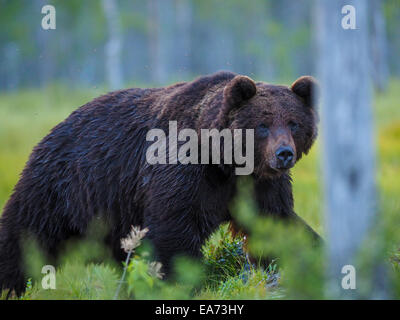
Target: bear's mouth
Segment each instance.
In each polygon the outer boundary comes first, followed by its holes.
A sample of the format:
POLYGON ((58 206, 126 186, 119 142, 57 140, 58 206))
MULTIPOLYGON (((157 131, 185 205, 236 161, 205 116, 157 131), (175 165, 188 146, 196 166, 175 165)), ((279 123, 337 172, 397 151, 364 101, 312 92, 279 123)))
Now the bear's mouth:
POLYGON ((268 175, 273 176, 279 176, 285 173, 287 173, 287 171, 292 167, 285 168, 273 167, 269 167, 268 174, 268 175))
POLYGON ((285 168, 271 168, 273 172, 277 174, 281 174, 286 172, 291 168, 289 167, 285 168))
POLYGON ((273 169, 279 172, 285 172, 292 168, 293 168, 294 164, 293 165, 292 163, 284 167, 282 166, 274 168, 273 169))
POLYGON ((289 171, 290 169, 294 167, 295 163, 293 161, 285 165, 280 165, 279 163, 275 165, 271 165, 270 168, 274 173, 279 174, 285 173, 289 171))

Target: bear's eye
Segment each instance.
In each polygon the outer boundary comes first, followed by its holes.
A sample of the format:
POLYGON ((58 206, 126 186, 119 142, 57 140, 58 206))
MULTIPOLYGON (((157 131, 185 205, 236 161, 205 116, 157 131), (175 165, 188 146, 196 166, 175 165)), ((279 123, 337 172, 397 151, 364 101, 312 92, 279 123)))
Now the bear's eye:
POLYGON ((292 132, 298 131, 296 130, 299 128, 299 124, 296 123, 292 121, 291 120, 288 124, 288 125, 292 132))
POLYGON ((258 125, 257 130, 258 135, 262 137, 267 137, 269 133, 269 129, 267 125, 263 124, 259 124, 261 125, 258 125))

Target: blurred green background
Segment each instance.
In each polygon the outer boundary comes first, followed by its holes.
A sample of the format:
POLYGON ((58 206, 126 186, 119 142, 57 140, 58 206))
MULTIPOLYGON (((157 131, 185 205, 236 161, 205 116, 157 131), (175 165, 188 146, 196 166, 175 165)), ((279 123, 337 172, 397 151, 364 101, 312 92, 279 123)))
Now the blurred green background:
MULTIPOLYGON (((221 69, 226 69, 268 82, 290 80, 305 74, 314 74, 315 56, 316 49, 313 36, 313 28, 316 2, 311 0, 293 1, 254 0, 250 1, 232 0, 88 0, 83 2, 78 0, 0 0, 0 90, 18 90, 22 88, 41 87, 58 82, 69 86, 93 88, 107 83, 108 48, 113 39, 117 53, 115 67, 119 69, 121 81, 124 87, 134 83, 162 85, 176 81, 188 80, 198 75, 212 73, 221 69), (46 15, 41 13, 42 6, 52 4, 56 10, 56 30, 42 30, 41 19, 46 15)), ((400 75, 400 63, 398 56, 400 49, 400 22, 399 4, 397 0, 374 1, 370 3, 377 3, 377 9, 371 5, 371 11, 379 13, 371 16, 371 51, 377 51, 376 45, 381 46, 385 58, 382 63, 385 75, 400 75)))

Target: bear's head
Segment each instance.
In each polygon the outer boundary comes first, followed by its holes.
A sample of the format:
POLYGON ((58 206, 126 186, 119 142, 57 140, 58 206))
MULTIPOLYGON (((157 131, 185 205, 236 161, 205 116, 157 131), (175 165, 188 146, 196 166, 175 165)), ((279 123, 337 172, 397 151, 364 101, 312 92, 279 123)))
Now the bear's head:
POLYGON ((258 177, 269 177, 278 176, 290 169, 303 155, 308 153, 317 135, 317 127, 318 117, 316 109, 315 97, 318 85, 312 76, 304 76, 299 78, 289 87, 256 82, 246 76, 236 75, 225 87, 223 93, 223 110, 226 120, 225 127, 232 129, 254 129, 254 174, 258 177))

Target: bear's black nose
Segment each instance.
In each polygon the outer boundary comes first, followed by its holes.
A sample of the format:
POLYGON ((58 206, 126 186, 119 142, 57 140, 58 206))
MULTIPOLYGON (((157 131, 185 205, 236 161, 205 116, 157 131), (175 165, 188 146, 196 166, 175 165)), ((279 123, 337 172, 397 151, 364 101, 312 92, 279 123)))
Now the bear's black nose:
POLYGON ((279 148, 278 149, 275 154, 278 160, 278 166, 283 169, 288 168, 291 164, 292 159, 293 161, 294 152, 292 148, 288 146, 283 146, 279 148))

